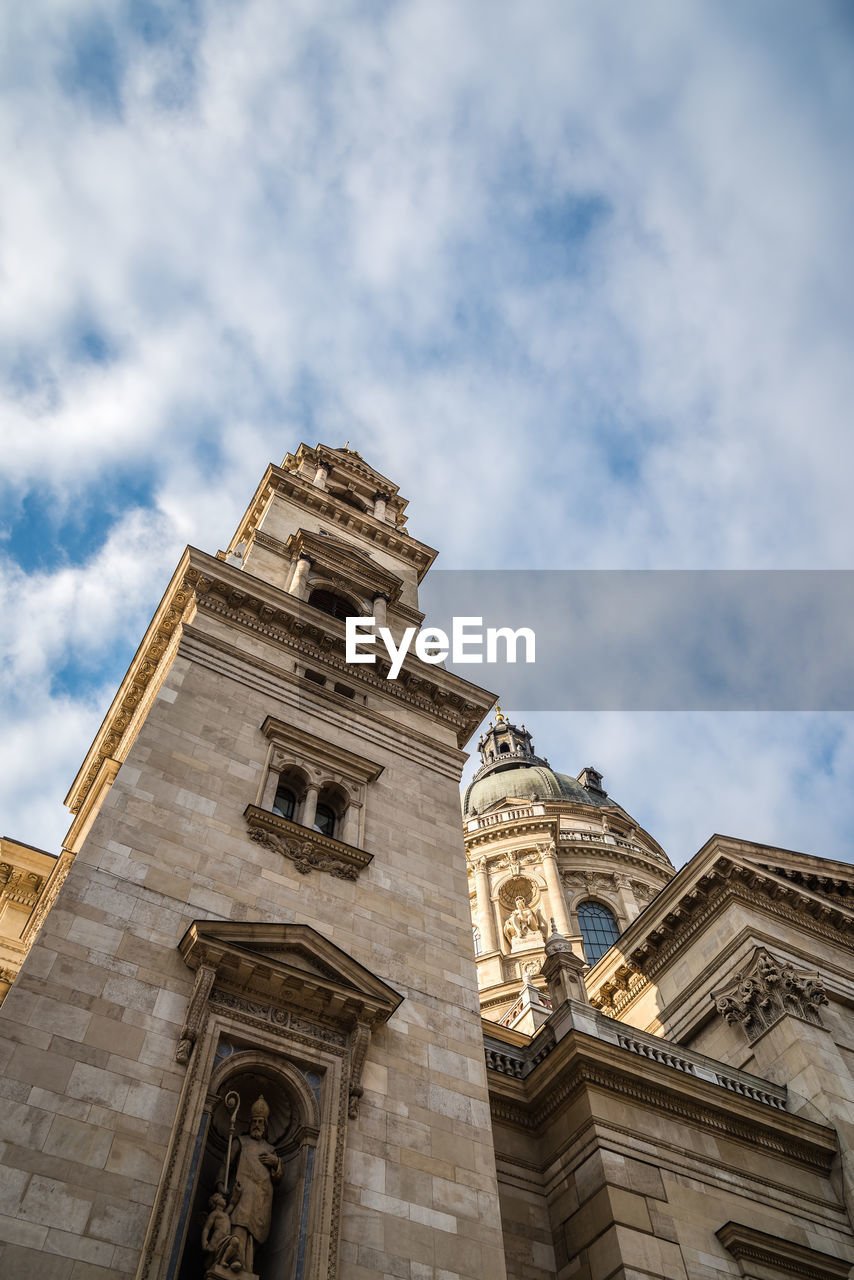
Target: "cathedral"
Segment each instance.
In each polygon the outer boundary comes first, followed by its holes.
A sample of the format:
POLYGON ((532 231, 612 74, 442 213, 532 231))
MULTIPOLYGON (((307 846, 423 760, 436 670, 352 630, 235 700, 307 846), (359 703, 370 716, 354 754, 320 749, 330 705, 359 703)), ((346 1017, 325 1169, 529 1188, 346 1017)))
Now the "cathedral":
POLYGON ((66 798, 73 818, 59 857, 4 838, 0 854, 0 1277, 22 1280, 844 1280, 854 1264, 854 868, 818 857, 715 834, 681 870, 607 790, 607 777, 591 765, 564 774, 536 753, 535 730, 506 717, 492 693, 411 652, 394 680, 386 663, 348 662, 347 619, 370 616, 396 638, 423 622, 418 589, 437 552, 411 535, 399 488, 351 449, 303 446, 266 471, 228 546, 214 555, 187 547, 66 798), (477 743, 480 765, 459 800, 466 746, 485 722, 477 743))

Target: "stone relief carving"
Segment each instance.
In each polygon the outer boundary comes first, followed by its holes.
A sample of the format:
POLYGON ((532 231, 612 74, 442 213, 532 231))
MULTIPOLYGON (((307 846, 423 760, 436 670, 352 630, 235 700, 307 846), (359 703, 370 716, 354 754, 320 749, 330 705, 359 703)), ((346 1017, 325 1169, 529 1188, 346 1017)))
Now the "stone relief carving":
POLYGON ((315 870, 325 871, 340 879, 357 880, 360 867, 337 858, 319 848, 311 838, 301 839, 288 839, 258 827, 252 827, 249 833, 252 840, 283 855, 293 862, 300 874, 307 874, 315 870))
POLYGON ((561 877, 565 885, 572 890, 585 890, 589 892, 615 892, 617 888, 617 879, 613 873, 586 870, 561 871, 561 877))
POLYGON ((728 987, 712 995, 717 1010, 729 1024, 740 1023, 752 1044, 778 1020, 787 1014, 817 1026, 822 1025, 818 1007, 828 1003, 822 979, 817 973, 804 970, 796 970, 790 962, 778 960, 763 948, 758 948, 750 962, 738 973, 728 987))
POLYGON ((535 882, 529 876, 518 874, 506 880, 499 888, 498 897, 501 904, 510 911, 515 907, 517 899, 521 898, 526 906, 533 907, 539 897, 539 889, 535 882))
POLYGON ((495 860, 495 866, 500 869, 508 868, 513 876, 517 877, 523 874, 522 867, 539 861, 538 855, 532 851, 525 851, 520 855, 517 851, 513 850, 495 860))
POLYGON ((631 888, 638 902, 648 902, 656 895, 656 891, 643 882, 635 880, 630 880, 631 888))
POLYGON ((371 1033, 370 1027, 364 1023, 359 1023, 353 1034, 351 1045, 351 1059, 349 1083, 348 1115, 350 1119, 357 1119, 359 1112, 359 1102, 365 1090, 360 1081, 371 1033))
POLYGON ((202 963, 198 966, 193 990, 174 1059, 181 1065, 187 1066, 200 1031, 203 1026, 207 1014, 208 1000, 216 975, 215 966, 202 963))

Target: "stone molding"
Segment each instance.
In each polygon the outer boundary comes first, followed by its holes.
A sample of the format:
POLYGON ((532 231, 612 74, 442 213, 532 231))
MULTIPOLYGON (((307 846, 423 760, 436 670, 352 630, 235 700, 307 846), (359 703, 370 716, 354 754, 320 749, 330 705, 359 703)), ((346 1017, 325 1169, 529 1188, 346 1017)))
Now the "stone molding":
POLYGON ((372 600, 379 594, 384 594, 391 605, 396 605, 404 586, 402 579, 369 558, 367 554, 337 538, 300 529, 284 542, 285 554, 294 561, 301 555, 311 558, 315 574, 325 574, 337 579, 344 572, 350 591, 357 590, 364 600, 372 600))
POLYGON ((261 732, 278 751, 291 754, 294 761, 303 760, 312 762, 336 772, 352 783, 363 785, 376 781, 382 774, 384 766, 268 715, 261 726, 261 732))
POLYGON ((612 1016, 619 1017, 638 994, 654 983, 657 976, 718 911, 728 898, 733 898, 849 948, 854 930, 854 916, 846 910, 818 902, 814 896, 760 871, 755 865, 738 862, 723 853, 700 878, 678 898, 664 916, 650 924, 639 942, 631 940, 632 925, 620 941, 625 950, 625 959, 613 969, 607 971, 590 991, 591 1004, 612 1016))
MULTIPOLYGON (((519 1078, 512 1059, 519 1056, 493 1036, 492 1054, 502 1050, 506 1061, 499 1066, 496 1060, 488 1074, 491 1112, 494 1120, 535 1133, 543 1133, 555 1115, 573 1100, 579 1091, 590 1086, 645 1105, 664 1115, 669 1115, 793 1160, 828 1175, 837 1150, 834 1132, 749 1096, 737 1087, 741 1072, 729 1071, 733 1087, 724 1087, 702 1075, 688 1074, 649 1058, 628 1053, 617 1044, 603 1044, 590 1035, 572 1031, 559 1040, 533 1070, 519 1078)), ((777 1087, 753 1077, 766 1091, 779 1092, 777 1087)), ((532 1045, 551 1028, 549 1023, 532 1045)))
POLYGON ((358 962, 308 925, 197 920, 187 930, 178 946, 183 959, 196 976, 175 1057, 188 1071, 139 1267, 138 1280, 166 1280, 181 1237, 184 1191, 198 1158, 202 1116, 216 1104, 230 1064, 256 1063, 262 1071, 288 1074, 297 1083, 307 1068, 317 1072, 321 1082, 316 1092, 303 1081, 299 1087, 317 1114, 304 1136, 317 1147, 323 1168, 317 1169, 309 1214, 315 1247, 310 1280, 338 1275, 337 1251, 347 1119, 358 1114, 362 1072, 373 1030, 388 1020, 404 998, 358 962))
POLYGON ((785 1016, 792 1016, 813 1025, 823 1026, 818 1008, 828 1003, 823 981, 817 972, 795 969, 791 962, 778 959, 764 948, 757 948, 750 960, 731 980, 727 986, 710 994, 716 1009, 729 1024, 741 1024, 750 1044, 755 1043, 768 1029, 785 1016))
POLYGON ((349 1032, 360 1024, 370 1028, 383 1024, 401 1004, 404 997, 308 925, 198 920, 189 927, 179 944, 180 953, 190 969, 209 968, 215 975, 217 989, 235 991, 243 998, 257 1001, 262 1006, 294 1011, 330 1027, 349 1032))
MULTIPOLYGON (((138 711, 144 703, 182 622, 194 606, 197 589, 204 579, 200 569, 191 566, 191 549, 187 548, 182 558, 80 769, 65 802, 75 816, 84 803, 105 760, 112 759, 123 761, 132 740, 132 729, 137 719, 138 711)), ((216 566, 216 561, 209 557, 203 557, 216 566)))
POLYGON ((343 625, 328 617, 323 627, 305 620, 301 602, 284 591, 189 546, 180 562, 65 800, 74 815, 80 811, 106 759, 122 763, 132 742, 141 717, 153 697, 184 622, 200 607, 226 620, 341 671, 351 680, 369 686, 453 726, 460 747, 468 741, 496 697, 457 676, 430 666, 428 679, 410 658, 395 682, 384 680, 384 668, 348 663, 334 648, 343 634, 343 625))
MULTIPOLYGON (((420 583, 436 556, 438 551, 411 537, 403 528, 376 519, 373 515, 355 509, 327 490, 318 488, 304 477, 283 467, 270 465, 267 470, 235 534, 233 543, 248 542, 254 533, 268 504, 277 493, 317 515, 391 551, 395 555, 415 568, 420 583)), ((395 505, 402 515, 406 503, 396 498, 395 505)), ((334 465, 340 465, 340 458, 334 465)))
MULTIPOLYGON (((451 744, 442 745, 410 725, 403 725, 375 707, 343 699, 321 686, 311 684, 310 697, 322 705, 324 718, 331 727, 341 727, 346 733, 354 730, 379 751, 393 750, 401 757, 437 772, 457 782, 466 756, 451 744)), ((297 678, 291 670, 251 655, 209 631, 191 624, 185 624, 182 629, 179 655, 264 695, 268 699, 296 711, 304 709, 309 687, 297 678)))
POLYGON ((326 872, 340 879, 354 881, 373 860, 373 855, 284 818, 250 803, 243 812, 249 826, 250 839, 292 861, 299 872, 306 875, 315 870, 326 872))
POLYGON ((346 675, 349 680, 408 704, 452 725, 460 747, 468 741, 494 699, 494 694, 486 692, 453 674, 432 666, 426 676, 424 666, 415 659, 407 658, 400 675, 394 682, 384 678, 389 665, 378 659, 376 664, 348 664, 344 657, 344 623, 318 612, 316 621, 309 617, 302 601, 245 573, 204 557, 217 575, 200 582, 197 597, 199 607, 227 621, 250 630, 346 675))
POLYGON ((781 1277, 799 1277, 805 1280, 846 1280, 851 1269, 851 1260, 846 1261, 806 1246, 759 1231, 754 1228, 730 1221, 715 1233, 722 1246, 738 1261, 742 1276, 748 1276, 754 1272, 751 1264, 758 1264, 778 1272, 781 1277))

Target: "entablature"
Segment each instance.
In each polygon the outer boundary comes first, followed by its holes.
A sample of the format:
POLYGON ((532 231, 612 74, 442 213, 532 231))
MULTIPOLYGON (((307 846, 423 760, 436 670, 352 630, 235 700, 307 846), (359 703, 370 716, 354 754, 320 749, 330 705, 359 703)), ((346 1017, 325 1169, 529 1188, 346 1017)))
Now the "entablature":
POLYGON ((484 1035, 491 1108, 494 1120, 541 1134, 549 1130, 556 1117, 585 1086, 654 1107, 657 1115, 666 1114, 766 1150, 772 1157, 784 1157, 828 1175, 838 1148, 834 1130, 788 1112, 784 1087, 635 1029, 625 1028, 578 1001, 568 1000, 554 1013, 540 1031, 520 1045, 518 1033, 511 1038, 504 1029, 486 1023, 484 1035))
POLYGON ((270 501, 277 493, 341 528, 357 534, 368 542, 388 550, 397 558, 415 568, 419 583, 438 554, 436 550, 410 536, 406 531, 363 511, 356 509, 327 489, 316 486, 300 473, 270 464, 229 545, 233 548, 248 543, 254 535, 270 501))

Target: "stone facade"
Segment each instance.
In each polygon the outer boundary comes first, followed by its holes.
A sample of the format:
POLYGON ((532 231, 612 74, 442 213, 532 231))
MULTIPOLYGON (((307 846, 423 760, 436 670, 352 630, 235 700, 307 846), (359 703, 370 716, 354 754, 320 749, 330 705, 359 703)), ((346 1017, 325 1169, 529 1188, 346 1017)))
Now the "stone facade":
POLYGON ((0 840, 0 1004, 2 1002, 16 976, 66 873, 69 859, 56 857, 44 851, 3 836, 0 840))
POLYGON ((461 835, 458 789, 464 746, 495 701, 493 695, 411 655, 394 683, 383 668, 345 663, 344 615, 372 615, 396 635, 421 621, 417 590, 436 553, 408 533, 405 499, 354 451, 303 446, 266 472, 229 546, 214 557, 188 547, 67 798, 74 817, 62 854, 42 877, 14 943, 23 962, 0 1012, 0 1274, 13 1280, 227 1279, 594 1280, 846 1277, 854 1260, 854 1036, 851 943, 852 868, 716 836, 678 873, 657 844, 607 793, 594 767, 569 778, 535 755, 530 733, 498 712, 481 739, 482 767, 465 795, 461 835))

